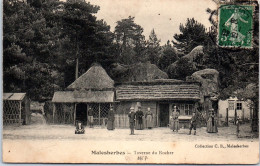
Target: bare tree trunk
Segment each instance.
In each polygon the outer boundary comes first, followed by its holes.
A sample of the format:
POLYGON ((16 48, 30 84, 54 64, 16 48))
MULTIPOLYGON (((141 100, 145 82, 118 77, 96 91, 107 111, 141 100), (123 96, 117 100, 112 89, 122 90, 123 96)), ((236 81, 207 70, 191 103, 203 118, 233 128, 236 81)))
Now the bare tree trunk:
POLYGON ((76 63, 75 76, 75 81, 78 77, 78 70, 79 66, 78 55, 79 50, 78 37, 76 37, 76 63))

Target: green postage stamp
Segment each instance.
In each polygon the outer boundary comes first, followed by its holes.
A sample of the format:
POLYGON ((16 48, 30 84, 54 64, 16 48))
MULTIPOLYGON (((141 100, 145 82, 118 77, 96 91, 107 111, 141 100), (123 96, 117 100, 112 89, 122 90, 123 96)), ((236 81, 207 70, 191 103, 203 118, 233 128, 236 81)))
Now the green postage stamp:
POLYGON ((219 20, 218 29, 218 45, 222 47, 239 48, 252 48, 253 26, 253 20, 254 6, 252 5, 222 5, 219 7, 219 11, 218 22, 219 20))

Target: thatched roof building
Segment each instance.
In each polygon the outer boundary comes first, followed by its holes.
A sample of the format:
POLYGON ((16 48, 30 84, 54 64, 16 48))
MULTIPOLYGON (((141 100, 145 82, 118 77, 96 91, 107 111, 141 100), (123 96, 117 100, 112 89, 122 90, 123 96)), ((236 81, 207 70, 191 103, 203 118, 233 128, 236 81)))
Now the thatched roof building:
POLYGON ((80 76, 80 77, 67 87, 67 91, 61 91, 55 92, 53 97, 52 102, 63 103, 82 103, 80 102, 88 103, 113 102, 114 100, 114 82, 109 76, 105 70, 98 64, 94 64, 87 72, 80 76))
POLYGON ((87 110, 91 107, 93 110, 94 117, 94 121, 95 125, 102 125, 107 115, 109 109, 111 105, 114 101, 114 81, 110 78, 105 70, 98 64, 94 64, 87 72, 82 75, 71 84, 67 87, 67 91, 61 91, 55 92, 52 101, 54 103, 53 118, 54 123, 75 123, 76 120, 79 120, 86 124, 88 123, 88 114, 87 110))

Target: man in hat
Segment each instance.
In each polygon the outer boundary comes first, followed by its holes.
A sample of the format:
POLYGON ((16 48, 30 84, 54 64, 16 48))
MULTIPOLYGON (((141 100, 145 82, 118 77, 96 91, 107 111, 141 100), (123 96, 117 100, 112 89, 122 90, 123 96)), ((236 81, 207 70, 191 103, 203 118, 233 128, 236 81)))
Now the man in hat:
POLYGON ((136 113, 137 124, 137 128, 135 129, 140 130, 144 129, 143 128, 143 117, 144 115, 142 109, 141 111, 141 106, 138 106, 138 111, 136 113))
POLYGON ((132 107, 131 106, 130 111, 128 115, 129 119, 129 124, 131 132, 130 136, 131 135, 135 135, 134 134, 135 121, 136 115, 134 109, 134 107, 132 107))
POLYGON ((108 118, 107 129, 110 130, 114 130, 115 129, 114 125, 114 121, 115 117, 114 118, 115 114, 114 116, 114 110, 112 106, 111 106, 109 111, 108 114, 108 118))
POLYGON ((192 116, 190 123, 190 128, 189 135, 191 135, 191 132, 193 128, 194 130, 194 135, 196 135, 196 130, 197 118, 196 111, 193 111, 192 116))
POLYGON ((93 129, 93 111, 91 107, 89 107, 88 112, 88 121, 91 129, 92 127, 93 129))

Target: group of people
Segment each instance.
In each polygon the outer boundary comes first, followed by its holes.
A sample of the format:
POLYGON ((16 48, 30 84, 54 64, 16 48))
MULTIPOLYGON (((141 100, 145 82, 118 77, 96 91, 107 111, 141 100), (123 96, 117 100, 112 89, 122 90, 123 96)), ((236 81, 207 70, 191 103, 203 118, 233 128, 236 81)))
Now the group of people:
POLYGON ((134 107, 132 107, 131 106, 130 111, 128 115, 129 119, 129 124, 131 132, 130 135, 134 135, 135 124, 137 125, 136 128, 138 130, 142 130, 144 128, 143 123, 143 117, 145 116, 147 127, 148 129, 152 129, 153 125, 153 115, 149 107, 148 106, 147 111, 145 115, 144 115, 143 111, 142 111, 140 106, 138 106, 138 111, 137 109, 136 113, 134 107), (137 124, 136 122, 137 120, 137 124))
MULTIPOLYGON (((146 123, 148 129, 152 129, 153 125, 153 115, 150 108, 148 106, 147 111, 145 115, 141 109, 141 106, 138 106, 138 109, 135 113, 135 108, 133 107, 130 108, 130 111, 128 115, 129 119, 129 123, 130 131, 131 131, 130 135, 134 135, 134 129, 140 130, 144 129, 143 122, 143 117, 145 117, 146 123)), ((215 133, 218 132, 217 127, 217 121, 215 117, 214 111, 212 108, 209 112, 209 118, 207 122, 207 132, 211 133, 215 133)), ((178 110, 176 106, 174 106, 173 109, 171 117, 171 127, 174 132, 176 131, 177 133, 180 128, 179 123, 179 121, 180 111, 178 110)), ((115 128, 114 122, 115 120, 115 113, 113 107, 110 107, 110 109, 108 112, 107 129, 110 130, 114 130, 115 128)), ((194 131, 194 135, 196 135, 196 130, 198 119, 197 113, 195 109, 192 113, 192 116, 190 120, 189 131, 189 135, 191 135, 192 131, 193 129, 194 131)), ((88 121, 91 128, 93 127, 93 112, 91 106, 88 110, 88 121)))
MULTIPOLYGON (((178 107, 174 106, 171 118, 172 122, 171 126, 173 131, 179 132, 177 131, 180 129, 179 125, 179 121, 180 111, 176 108, 178 107)), ((194 131, 194 135, 196 135, 197 117, 198 118, 196 114, 196 111, 193 111, 192 116, 190 121, 189 134, 190 136, 193 128, 194 131)))
MULTIPOLYGON (((214 133, 218 132, 217 127, 217 120, 214 113, 214 109, 210 109, 209 113, 209 117, 207 123, 207 132, 210 133, 214 133)), ((179 123, 179 119, 180 111, 176 108, 178 107, 174 106, 171 118, 172 120, 172 125, 171 123, 172 130, 178 132, 179 128, 180 130, 179 123)), ((190 120, 189 131, 189 135, 191 135, 192 131, 193 129, 194 131, 194 135, 196 135, 196 129, 198 120, 198 116, 196 110, 194 110, 192 114, 192 116, 190 120)))

